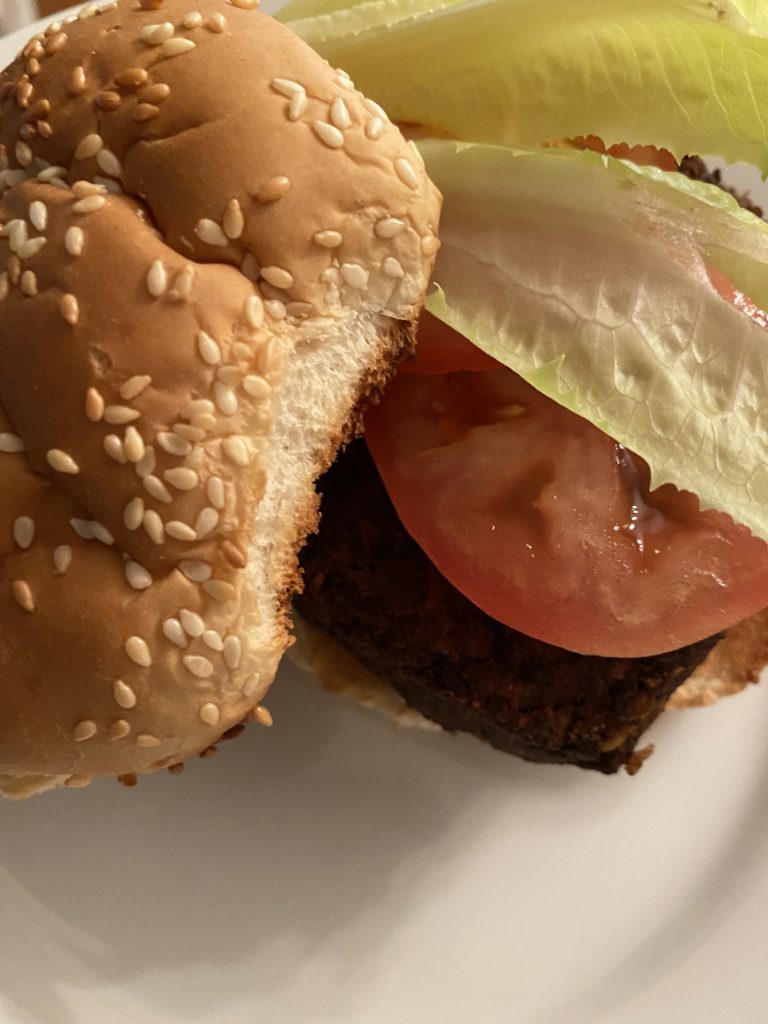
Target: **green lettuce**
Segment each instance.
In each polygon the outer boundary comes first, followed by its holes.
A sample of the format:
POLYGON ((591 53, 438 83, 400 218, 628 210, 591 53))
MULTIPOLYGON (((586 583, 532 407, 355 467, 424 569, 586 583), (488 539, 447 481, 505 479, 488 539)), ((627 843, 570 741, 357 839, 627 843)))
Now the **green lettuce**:
POLYGON ((736 288, 768 300, 768 226, 715 187, 593 153, 557 149, 528 151, 427 140, 419 145, 429 173, 445 196, 440 249, 434 276, 437 288, 427 303, 432 312, 547 395, 582 416, 649 462, 654 487, 670 481, 699 495, 703 506, 722 510, 768 540, 768 332, 715 288, 711 277, 724 274, 736 288))
POLYGON ((457 3, 446 0, 366 0, 340 5, 339 0, 292 0, 280 16, 335 66, 344 67, 362 89, 382 103, 393 119, 417 124, 458 139, 531 147, 565 138, 597 134, 607 143, 656 144, 680 158, 687 153, 717 153, 729 162, 748 161, 768 172, 768 5, 762 0, 485 0, 457 3))

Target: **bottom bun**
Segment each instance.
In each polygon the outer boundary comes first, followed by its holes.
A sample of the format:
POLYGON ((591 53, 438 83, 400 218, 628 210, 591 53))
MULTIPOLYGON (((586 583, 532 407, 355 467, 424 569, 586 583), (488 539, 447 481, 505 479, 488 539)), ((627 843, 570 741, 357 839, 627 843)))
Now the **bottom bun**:
MULTIPOLYGON (((289 654, 290 659, 301 668, 313 675, 327 692, 350 698, 383 715, 399 726, 432 731, 442 731, 442 727, 411 707, 396 690, 373 672, 339 642, 294 611, 294 629, 296 641, 289 654)), ((740 692, 751 684, 759 683, 761 674, 768 664, 768 609, 730 628, 705 659, 669 698, 665 709, 675 710, 712 705, 720 699, 740 692)))

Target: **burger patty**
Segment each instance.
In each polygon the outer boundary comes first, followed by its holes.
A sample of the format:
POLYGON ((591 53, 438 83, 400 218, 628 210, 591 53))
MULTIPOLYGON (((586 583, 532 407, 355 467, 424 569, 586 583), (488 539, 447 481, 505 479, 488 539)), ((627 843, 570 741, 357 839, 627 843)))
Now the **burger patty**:
POLYGON ((664 707, 669 696, 704 658, 720 637, 715 636, 673 652, 637 659, 616 659, 572 653, 524 635, 491 618, 456 590, 439 572, 401 524, 363 440, 354 441, 320 482, 322 525, 301 556, 306 588, 295 604, 302 616, 335 638, 403 696, 409 705, 448 730, 470 732, 500 749, 534 761, 572 764, 612 774, 625 764, 632 771, 643 758, 633 753, 639 738, 664 707))

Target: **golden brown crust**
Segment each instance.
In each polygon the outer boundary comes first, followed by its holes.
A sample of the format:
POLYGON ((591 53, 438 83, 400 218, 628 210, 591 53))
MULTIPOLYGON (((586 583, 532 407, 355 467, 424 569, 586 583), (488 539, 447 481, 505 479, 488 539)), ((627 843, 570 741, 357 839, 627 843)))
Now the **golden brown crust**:
POLYGON ((201 25, 183 0, 166 0, 160 11, 144 11, 130 2, 34 39, 0 81, 0 438, 0 774, 13 776, 23 793, 65 779, 156 770, 207 747, 262 699, 289 638, 284 617, 286 591, 296 587, 294 547, 316 520, 316 497, 309 492, 270 571, 277 602, 266 624, 259 622, 253 587, 253 525, 263 499, 273 405, 291 382, 293 351, 358 316, 382 319, 366 378, 315 456, 317 474, 328 463, 359 393, 384 379, 419 308, 434 255, 439 199, 414 152, 377 109, 285 28, 255 12, 213 0, 196 3, 201 25))
POLYGON ((768 665, 768 609, 731 628, 684 684, 672 694, 666 707, 674 709, 711 705, 721 698, 740 692, 749 685, 759 681, 760 674, 768 665))

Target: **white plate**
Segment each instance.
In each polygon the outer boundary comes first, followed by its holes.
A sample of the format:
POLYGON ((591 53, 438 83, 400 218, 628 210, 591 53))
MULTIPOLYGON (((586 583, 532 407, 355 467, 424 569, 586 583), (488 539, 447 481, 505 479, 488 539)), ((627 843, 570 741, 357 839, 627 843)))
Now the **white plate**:
MULTIPOLYGON (((756 688, 711 710, 666 715, 650 734, 659 749, 637 777, 602 778, 574 769, 528 766, 469 739, 404 732, 321 691, 289 666, 269 702, 278 724, 269 732, 254 727, 211 761, 194 763, 180 779, 164 775, 144 780, 136 791, 109 782, 0 807, 0 1023, 5 1024, 577 1024, 763 1024, 767 1016, 768 824, 768 688, 756 688)), ((0 40, 0 67, 8 61, 22 39, 0 40)))

